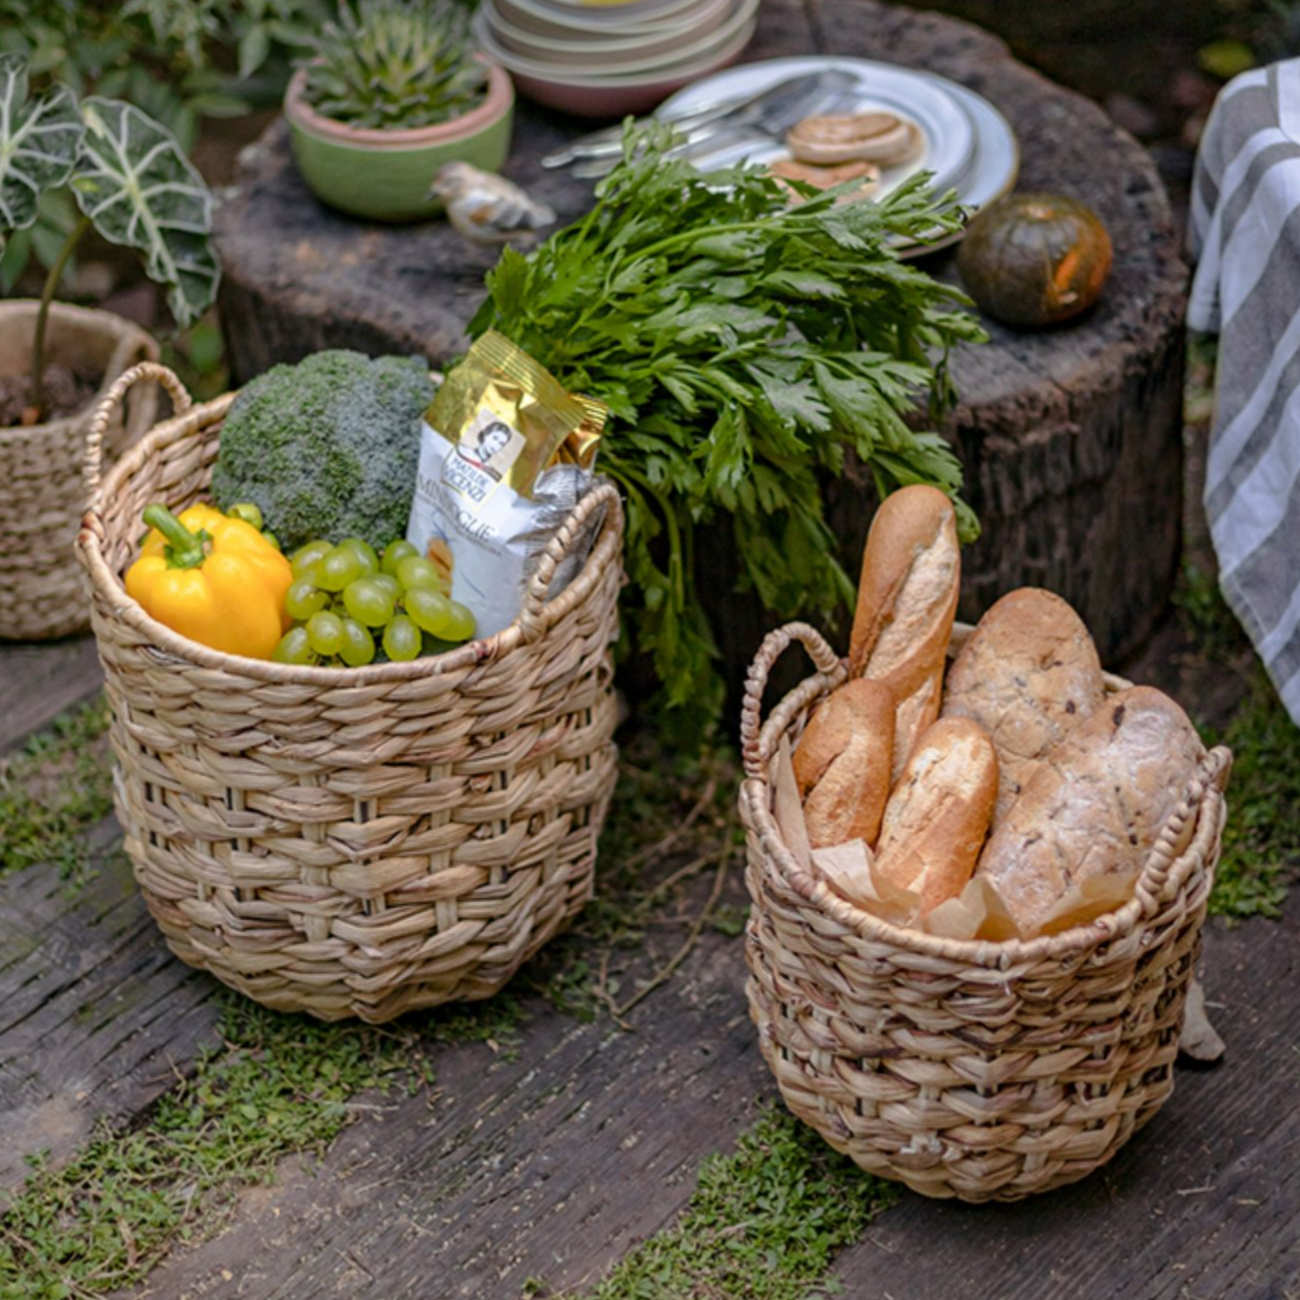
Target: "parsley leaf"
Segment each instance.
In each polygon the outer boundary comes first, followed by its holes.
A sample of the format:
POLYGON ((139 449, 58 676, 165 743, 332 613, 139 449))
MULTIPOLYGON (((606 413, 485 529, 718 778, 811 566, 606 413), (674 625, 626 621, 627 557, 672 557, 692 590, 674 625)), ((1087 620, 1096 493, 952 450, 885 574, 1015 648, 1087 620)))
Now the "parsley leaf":
POLYGON ((984 339, 960 292, 897 258, 893 244, 960 230, 963 215, 950 196, 936 202, 919 175, 880 201, 836 202, 841 193, 800 187, 800 204, 760 168, 739 166, 704 177, 688 163, 664 157, 676 138, 670 127, 654 124, 625 131, 623 162, 599 185, 593 210, 525 255, 508 250, 487 278, 488 296, 468 328, 473 338, 495 327, 545 365, 566 388, 607 402, 613 414, 601 445, 600 467, 625 493, 628 519, 625 608, 637 651, 651 655, 663 688, 657 702, 680 737, 697 738, 719 717, 724 695, 705 592, 696 592, 695 533, 729 514, 747 582, 778 616, 829 615, 853 597, 853 585, 834 559, 834 540, 825 523, 821 486, 825 475, 839 475, 851 450, 870 468, 881 495, 912 482, 934 483, 954 498, 967 541, 979 531, 973 514, 959 498, 961 466, 938 433, 911 428, 920 407, 936 421, 954 398, 944 362, 953 344, 984 339))

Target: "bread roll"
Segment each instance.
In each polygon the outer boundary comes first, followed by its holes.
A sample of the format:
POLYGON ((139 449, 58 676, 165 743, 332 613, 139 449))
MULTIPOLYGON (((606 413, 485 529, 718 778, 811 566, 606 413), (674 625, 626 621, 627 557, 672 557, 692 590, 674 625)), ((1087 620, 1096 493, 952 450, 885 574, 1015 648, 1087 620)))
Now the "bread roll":
POLYGON ((937 488, 915 485, 902 488, 885 499, 872 522, 864 553, 850 648, 850 673, 884 682, 894 694, 897 706, 891 779, 896 781, 917 738, 939 715, 943 668, 958 599, 960 567, 955 511, 949 499, 937 488))
POLYGON ((1000 782, 994 826, 999 825, 1037 763, 1102 703, 1105 692, 1102 671, 1094 644, 1083 622, 1067 602, 1049 591, 1023 587, 1001 598, 988 610, 948 672, 941 716, 971 718, 987 729, 997 752, 1000 782))
POLYGON ((1180 800, 1205 752, 1193 726, 1178 705, 1153 687, 1135 687, 1113 694, 1039 763, 985 848, 977 869, 992 881, 1024 934, 1037 930, 1070 886, 1099 873, 1134 873, 1143 866, 1161 830, 1180 800))
POLYGON ((802 799, 809 840, 813 848, 829 847, 859 838, 871 845, 875 842, 889 788, 889 767, 894 737, 894 700, 887 687, 875 681, 853 680, 836 689, 814 712, 795 750, 793 760, 796 784, 802 799))
POLYGON ((990 824, 998 786, 997 758, 991 741, 981 726, 967 719, 939 719, 926 730, 912 752, 885 808, 875 862, 876 878, 921 895, 921 915, 960 892, 973 873, 990 824))

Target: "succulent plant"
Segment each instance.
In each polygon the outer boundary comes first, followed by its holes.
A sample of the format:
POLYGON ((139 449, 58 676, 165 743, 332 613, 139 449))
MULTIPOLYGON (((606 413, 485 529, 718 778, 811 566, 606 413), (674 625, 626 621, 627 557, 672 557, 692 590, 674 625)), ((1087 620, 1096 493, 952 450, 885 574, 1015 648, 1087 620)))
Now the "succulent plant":
POLYGON ((476 58, 468 10, 446 0, 340 0, 337 20, 325 23, 317 39, 312 59, 306 63, 305 101, 321 115, 358 128, 411 129, 449 121, 477 107, 483 101, 488 71, 476 58))

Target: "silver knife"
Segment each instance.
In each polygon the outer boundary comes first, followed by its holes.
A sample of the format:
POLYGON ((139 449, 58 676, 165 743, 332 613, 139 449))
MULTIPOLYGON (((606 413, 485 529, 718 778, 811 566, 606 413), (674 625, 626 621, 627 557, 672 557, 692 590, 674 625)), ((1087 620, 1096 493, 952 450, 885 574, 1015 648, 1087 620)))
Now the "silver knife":
MULTIPOLYGON (((787 129, 803 118, 817 112, 849 105, 850 95, 857 92, 859 82, 856 74, 840 69, 831 69, 779 83, 749 102, 738 111, 717 119, 689 135, 688 139, 667 153, 667 157, 689 159, 707 156, 728 145, 757 138, 780 139, 787 129)), ((571 174, 577 178, 590 179, 607 175, 619 163, 619 156, 585 159, 573 168, 571 174)))
MULTIPOLYGON (((721 101, 713 101, 679 113, 658 115, 652 119, 641 119, 639 124, 651 120, 667 121, 688 128, 689 143, 702 142, 705 137, 696 135, 695 128, 718 124, 758 120, 769 106, 781 106, 791 97, 820 85, 832 85, 841 88, 858 84, 854 74, 835 69, 800 74, 780 81, 751 96, 721 101)), ((562 166, 579 159, 616 158, 622 154, 623 125, 618 125, 585 135, 543 158, 542 165, 548 167, 562 166)), ((606 173, 591 171, 592 176, 606 173)))

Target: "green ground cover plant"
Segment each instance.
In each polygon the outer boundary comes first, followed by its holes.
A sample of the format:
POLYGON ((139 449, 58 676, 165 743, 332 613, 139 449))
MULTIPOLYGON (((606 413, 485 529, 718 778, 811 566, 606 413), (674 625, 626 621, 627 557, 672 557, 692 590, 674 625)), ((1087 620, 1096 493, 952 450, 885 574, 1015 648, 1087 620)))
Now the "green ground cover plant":
MULTIPOLYGON (((698 1187, 679 1220, 634 1248, 588 1294, 588 1300, 682 1300, 744 1296, 746 1300, 804 1300, 836 1289, 825 1277, 837 1252, 857 1240, 873 1218, 899 1198, 899 1188, 862 1172, 849 1159, 832 1151, 817 1134, 783 1110, 767 1109, 752 1128, 740 1136, 732 1153, 712 1155, 700 1168, 698 1187)), ((532 1295, 547 1295, 544 1284, 533 1282, 532 1295)))
POLYGON ((42 862, 56 863, 63 878, 76 882, 84 878, 90 864, 90 848, 84 835, 112 811, 112 786, 106 737, 110 710, 102 697, 59 716, 50 728, 29 740, 13 757, 0 760, 0 876, 42 862))
POLYGON ((1227 744, 1235 756, 1228 796, 1229 815, 1224 829, 1222 853, 1209 905, 1211 913, 1237 920, 1257 915, 1277 919, 1300 858, 1300 732, 1282 706, 1262 669, 1255 665, 1245 699, 1222 732, 1206 731, 1207 742, 1227 744))
MULTIPOLYGON (((38 1166, 0 1220, 0 1300, 59 1300, 107 1293, 140 1280, 174 1245, 212 1234, 244 1185, 272 1181, 278 1161, 290 1155, 320 1155, 356 1115, 351 1100, 364 1090, 416 1089, 432 1083, 432 1066, 417 1021, 383 1029, 346 1024, 330 1025, 269 1011, 237 995, 222 993, 222 1012, 217 1041, 190 1074, 160 1098, 142 1126, 123 1133, 104 1121, 73 1161, 56 1170, 38 1166)), ((460 1031, 472 1037, 509 1036, 511 1023, 509 1001, 478 1018, 462 1012, 460 1031)), ((455 1020, 442 1034, 458 1031, 455 1020)))

